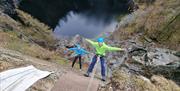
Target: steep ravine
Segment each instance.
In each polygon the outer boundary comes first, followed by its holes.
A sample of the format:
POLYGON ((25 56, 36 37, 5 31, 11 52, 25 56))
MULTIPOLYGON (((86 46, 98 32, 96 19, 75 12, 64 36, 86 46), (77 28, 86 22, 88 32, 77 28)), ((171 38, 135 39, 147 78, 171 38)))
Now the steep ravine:
MULTIPOLYGON (((124 59, 125 52, 120 52, 108 53, 107 59, 109 68, 113 75, 109 74, 110 80, 105 87, 100 87, 98 91, 163 91, 180 91, 180 86, 179 88, 180 80, 180 57, 173 55, 178 53, 179 49, 179 43, 178 41, 179 37, 174 37, 174 32, 169 38, 167 42, 174 44, 176 44, 175 46, 167 44, 166 42, 158 40, 158 42, 151 37, 148 30, 151 19, 157 19, 157 16, 150 16, 151 18, 147 20, 147 25, 143 26, 144 27, 138 25, 142 21, 137 21, 147 14, 154 14, 148 12, 154 7, 159 8, 159 5, 160 4, 165 5, 160 8, 167 6, 175 8, 174 10, 177 11, 179 10, 178 6, 179 0, 167 0, 168 4, 161 0, 156 0, 155 5, 149 6, 140 6, 140 9, 122 19, 117 29, 106 41, 109 45, 127 48, 128 56, 124 59), (170 42, 171 38, 176 40, 170 42), (144 29, 148 31, 143 32, 144 29), (125 61, 122 63, 123 59, 125 61)), ((0 71, 32 64, 41 69, 44 70, 54 71, 56 73, 51 75, 47 78, 40 81, 34 85, 28 90, 33 91, 40 90, 44 91, 49 90, 52 88, 59 76, 63 74, 63 72, 68 71, 63 66, 58 64, 66 64, 62 58, 66 56, 58 52, 63 52, 64 45, 69 44, 74 44, 79 38, 69 39, 62 38, 59 42, 57 49, 56 42, 51 35, 51 29, 37 20, 33 18, 28 14, 20 10, 15 10, 19 18, 18 20, 15 20, 5 13, 3 13, 3 7, 0 11, 0 48, 0 67, 0 71), (53 50, 58 49, 55 51, 53 50)), ((175 19, 170 27, 178 34, 180 29, 178 25, 179 21, 175 19)), ((88 50, 92 51, 91 47, 90 47, 83 37, 81 43, 88 50)), ((172 13, 172 17, 178 13, 172 13)), ((84 59, 87 61, 90 59, 88 57, 84 59)), ((162 15, 162 17, 166 17, 166 15, 162 15)), ((161 13, 164 11, 160 9, 161 13)), ((144 1, 142 0, 135 0, 138 1, 144 1)), ((144 2, 141 4, 144 5, 144 2)), ((156 23, 156 21, 152 23, 156 23)), ((154 33, 156 29, 154 29, 154 33)))

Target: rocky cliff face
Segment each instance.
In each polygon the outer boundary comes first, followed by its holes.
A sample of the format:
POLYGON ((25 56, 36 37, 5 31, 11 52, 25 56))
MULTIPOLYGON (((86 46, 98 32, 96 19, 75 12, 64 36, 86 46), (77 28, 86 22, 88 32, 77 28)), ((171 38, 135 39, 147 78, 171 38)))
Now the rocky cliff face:
MULTIPOLYGON (((180 59, 177 54, 179 50, 179 37, 176 35, 179 35, 179 21, 179 6, 180 2, 176 0, 161 1, 157 0, 152 2, 154 3, 144 2, 148 0, 136 0, 139 4, 140 9, 122 18, 120 22, 116 31, 110 36, 110 40, 114 40, 111 44, 119 45, 122 46, 127 47, 128 52, 128 56, 123 63, 118 66, 118 68, 113 69, 113 74, 110 83, 104 88, 99 91, 112 91, 116 90, 129 91, 168 91, 179 91, 180 87, 179 86, 180 80, 179 76, 180 72, 179 73, 180 67, 180 59), (170 50, 170 49, 176 49, 176 51, 170 50), (167 49, 166 48, 171 48, 167 49)), ((119 61, 121 60, 116 60, 119 61)))
POLYGON ((112 76, 110 76, 110 82, 104 87, 106 88, 100 88, 100 91, 116 91, 120 90, 125 91, 152 91, 178 91, 180 88, 179 86, 180 80, 179 76, 180 72, 180 59, 179 57, 174 55, 175 51, 167 49, 158 48, 152 44, 146 47, 141 44, 141 42, 133 40, 124 40, 126 41, 116 42, 112 42, 111 45, 121 45, 121 47, 127 48, 128 55, 125 55, 125 53, 109 53, 109 55, 113 56, 115 56, 111 58, 110 56, 106 59, 109 63, 108 67, 112 72, 112 76))

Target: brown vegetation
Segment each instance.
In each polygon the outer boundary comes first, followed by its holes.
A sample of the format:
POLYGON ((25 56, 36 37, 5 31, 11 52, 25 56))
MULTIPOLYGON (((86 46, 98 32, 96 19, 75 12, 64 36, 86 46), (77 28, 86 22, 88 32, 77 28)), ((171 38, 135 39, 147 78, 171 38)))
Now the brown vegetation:
MULTIPOLYGON (((141 34, 140 39, 143 42, 145 42, 145 38, 148 38, 162 46, 167 47, 173 49, 180 49, 180 26, 180 7, 179 9, 180 1, 178 0, 156 0, 155 2, 149 5, 143 4, 142 3, 138 6, 140 6, 140 9, 131 14, 133 15, 128 17, 132 17, 133 16, 134 19, 123 26, 120 25, 117 31, 115 31, 112 37, 117 40, 121 40, 130 38, 135 35, 140 34, 141 34), (122 36, 125 35, 127 36, 122 36)), ((125 19, 128 20, 129 18, 125 19)), ((143 0, 138 0, 141 1, 143 0)))
POLYGON ((18 51, 27 55, 28 55, 42 59, 47 60, 62 60, 59 53, 54 52, 56 51, 52 51, 50 50, 55 49, 55 47, 54 47, 56 42, 53 37, 51 32, 53 31, 47 26, 35 19, 26 13, 20 10, 16 10, 17 14, 17 20, 12 19, 12 18, 5 14, 0 14, 0 47, 13 50, 18 51))

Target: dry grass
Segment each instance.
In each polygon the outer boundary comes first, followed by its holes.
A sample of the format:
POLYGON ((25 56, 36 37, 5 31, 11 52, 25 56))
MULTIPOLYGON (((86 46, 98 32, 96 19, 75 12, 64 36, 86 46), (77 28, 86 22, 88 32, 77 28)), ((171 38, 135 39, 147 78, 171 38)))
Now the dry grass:
POLYGON ((172 81, 170 80, 168 80, 162 76, 153 75, 155 76, 151 77, 151 80, 158 90, 159 91, 180 91, 180 87, 172 81))
MULTIPOLYGON (((140 5, 140 9, 133 14, 133 20, 129 22, 124 26, 120 26, 118 30, 114 32, 113 38, 119 40, 127 39, 132 37, 133 36, 139 34, 137 33, 142 33, 141 39, 145 41, 143 37, 147 37, 160 44, 173 49, 180 49, 180 26, 180 6, 180 1, 178 0, 156 0, 153 4, 146 6, 148 5, 140 5), (126 36, 123 36, 124 35, 126 36)), ((128 20, 129 18, 125 19, 128 20)), ((131 17, 130 15, 129 17, 131 17)))
MULTIPOLYGON (((36 44, 33 44, 29 42, 24 41, 20 39, 16 36, 12 34, 10 34, 14 32, 8 33, 10 32, 3 33, 5 32, 0 32, 0 42, 1 40, 0 45, 1 47, 13 50, 18 51, 27 55, 28 55, 42 59, 51 60, 55 58, 54 55, 55 57, 55 53, 43 48, 40 46, 36 44)), ((56 60, 58 58, 57 56, 56 60)))
POLYGON ((30 37, 28 38, 30 38, 35 41, 41 41, 46 42, 46 46, 51 46, 55 43, 55 39, 54 41, 52 34, 52 29, 51 29, 47 26, 42 23, 41 23, 36 19, 33 18, 33 17, 26 13, 20 10, 16 10, 19 18, 19 20, 23 25, 21 32, 25 35, 30 37))
POLYGON ((3 31, 7 31, 20 30, 18 29, 19 27, 19 23, 18 23, 10 17, 4 14, 1 14, 0 12, 0 30, 3 31))
POLYGON ((22 11, 18 10, 16 10, 19 18, 18 21, 15 20, 5 14, 0 14, 0 47, 9 49, 21 52, 21 53, 35 57, 46 60, 55 60, 59 61, 60 64, 65 64, 65 63, 62 59, 59 53, 52 51, 49 50, 52 45, 53 47, 56 41, 53 38, 52 34, 52 30, 47 26, 35 19, 26 13, 22 11), (43 44, 38 44, 39 42, 43 44))
MULTIPOLYGON (((162 76, 155 75, 151 77, 151 79, 146 78, 142 76, 131 74, 122 70, 117 70, 117 71, 113 73, 113 75, 112 79, 111 84, 108 85, 110 86, 117 91, 180 91, 180 87, 172 81, 167 79, 162 76)), ((102 91, 109 91, 107 90, 109 88, 107 85, 107 89, 106 89, 102 91)))

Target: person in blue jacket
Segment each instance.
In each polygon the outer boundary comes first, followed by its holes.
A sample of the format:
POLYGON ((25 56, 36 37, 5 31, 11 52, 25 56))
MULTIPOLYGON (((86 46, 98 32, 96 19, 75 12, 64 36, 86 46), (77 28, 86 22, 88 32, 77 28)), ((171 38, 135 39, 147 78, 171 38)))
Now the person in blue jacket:
POLYGON ((76 55, 72 63, 72 69, 74 67, 74 63, 75 64, 77 59, 79 59, 79 61, 80 71, 82 68, 82 64, 81 60, 82 56, 89 53, 89 52, 82 48, 80 45, 76 44, 76 46, 72 48, 70 48, 68 49, 74 51, 76 55))

